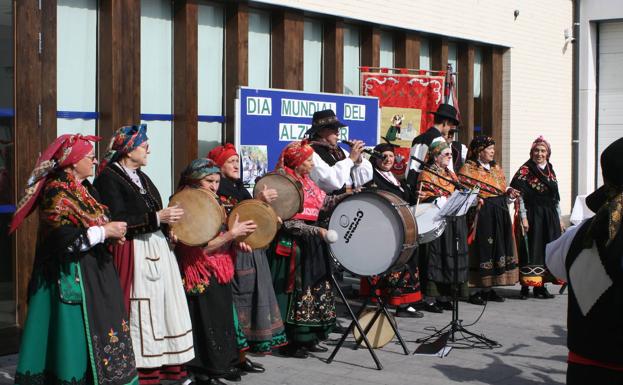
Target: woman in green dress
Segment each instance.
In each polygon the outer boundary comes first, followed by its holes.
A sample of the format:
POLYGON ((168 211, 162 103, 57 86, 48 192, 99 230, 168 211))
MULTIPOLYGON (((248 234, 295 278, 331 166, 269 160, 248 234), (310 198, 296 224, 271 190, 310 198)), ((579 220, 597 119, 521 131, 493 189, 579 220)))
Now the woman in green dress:
POLYGON ((19 359, 14 382, 21 385, 40 384, 82 384, 115 385, 138 384, 138 380, 126 311, 124 307, 121 287, 105 242, 125 242, 126 222, 110 222, 108 208, 97 201, 97 193, 86 179, 92 175, 96 160, 92 143, 99 137, 76 135, 61 135, 41 155, 28 181, 25 195, 19 202, 10 230, 15 231, 26 217, 38 206, 40 219, 35 259, 29 290, 29 310, 22 337, 19 359))

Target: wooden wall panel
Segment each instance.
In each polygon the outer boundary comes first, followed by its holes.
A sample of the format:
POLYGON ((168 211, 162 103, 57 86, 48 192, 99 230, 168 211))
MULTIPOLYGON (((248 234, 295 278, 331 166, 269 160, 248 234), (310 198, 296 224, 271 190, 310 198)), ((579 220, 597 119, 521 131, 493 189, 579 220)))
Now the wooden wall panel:
POLYGON ((223 142, 234 142, 235 101, 237 86, 248 86, 248 5, 241 3, 229 2, 226 7, 225 36, 225 91, 224 89, 226 122, 223 138, 223 142))
POLYGON ((344 59, 343 54, 344 38, 343 23, 335 20, 328 20, 324 23, 323 46, 323 92, 329 92, 342 93, 344 89, 343 73, 344 69, 344 59))
POLYGON ((421 40, 418 35, 408 32, 395 33, 394 45, 395 45, 394 53, 395 51, 395 66, 398 68, 419 69, 420 65, 420 54, 421 40))
MULTIPOLYGON (((104 138, 104 144, 108 141, 114 131, 123 125, 138 124, 140 120, 140 1, 110 0, 100 0, 99 27, 98 78, 98 134, 104 138)), ((99 146, 100 156, 106 150, 105 146, 99 146)))
POLYGON ((438 71, 446 71, 447 67, 448 59, 448 45, 446 39, 440 38, 431 38, 430 41, 431 68, 431 70, 438 71))
POLYGON ((458 73, 458 93, 459 109, 461 116, 461 125, 459 133, 459 140, 464 144, 468 145, 473 138, 474 134, 474 65, 475 49, 473 45, 469 43, 460 43, 457 48, 458 64, 457 75, 458 73))
POLYGON ((174 4, 174 34, 173 41, 174 45, 173 62, 174 72, 173 97, 174 101, 173 140, 174 144, 173 165, 174 185, 177 185, 178 179, 181 172, 188 164, 198 156, 198 23, 198 8, 195 0, 176 0, 174 4))
MULTIPOLYGON (((56 10, 57 2, 53 0, 42 2, 39 10, 39 0, 14 1, 15 21, 15 121, 15 146, 14 159, 15 171, 14 196, 20 198, 23 194, 27 180, 41 151, 45 149, 56 135, 56 10), (38 41, 41 32, 41 42, 38 41)), ((17 324, 22 326, 26 318, 28 285, 34 257, 38 223, 38 217, 36 212, 26 219, 14 237, 15 246, 17 309, 17 324)))
POLYGON ((380 29, 372 26, 366 26, 361 29, 361 66, 380 67, 380 54, 381 36, 380 29))
POLYGON ((303 71, 304 59, 303 45, 304 37, 304 20, 303 13, 286 10, 271 13, 271 23, 272 27, 271 36, 271 43, 272 47, 271 58, 271 73, 272 87, 285 89, 302 90, 304 77, 303 71))

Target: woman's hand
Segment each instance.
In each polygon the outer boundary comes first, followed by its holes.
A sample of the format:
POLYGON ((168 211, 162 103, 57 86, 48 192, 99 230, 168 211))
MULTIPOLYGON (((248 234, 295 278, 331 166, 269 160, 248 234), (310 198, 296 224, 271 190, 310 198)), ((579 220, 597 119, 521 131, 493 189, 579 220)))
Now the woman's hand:
POLYGON ((326 235, 328 230, 324 228, 320 227, 318 227, 318 233, 317 233, 319 237, 323 240, 327 239, 326 238, 326 235))
POLYGON ((171 224, 175 223, 181 219, 184 214, 184 210, 176 205, 174 206, 168 207, 161 210, 157 213, 159 219, 161 223, 171 224))
POLYGON ((251 246, 244 242, 238 242, 237 245, 240 250, 244 252, 252 252, 253 250, 251 246))
POLYGON ((561 233, 564 233, 566 231, 566 227, 563 221, 561 219, 560 224, 561 233))
POLYGON ((507 194, 511 199, 515 199, 519 197, 521 194, 521 192, 520 191, 513 188, 508 188, 507 193, 507 194))
POLYGON ((107 238, 120 239, 124 238, 127 231, 127 223, 119 221, 113 221, 103 225, 105 232, 105 237, 107 238))
POLYGON ((528 219, 526 218, 522 218, 522 222, 521 224, 523 228, 526 233, 529 231, 529 226, 528 219))
POLYGON ((239 216, 240 215, 236 214, 234 223, 233 224, 229 231, 232 235, 234 239, 239 237, 246 236, 254 232, 257 226, 252 220, 245 221, 243 222, 239 222, 239 216))
POLYGON ((269 189, 266 184, 265 186, 264 184, 264 189, 258 194, 257 198, 267 203, 271 203, 272 202, 278 198, 278 193, 276 189, 269 189))
POLYGON ((178 238, 174 231, 170 229, 169 232, 169 238, 172 243, 176 243, 178 242, 178 238))

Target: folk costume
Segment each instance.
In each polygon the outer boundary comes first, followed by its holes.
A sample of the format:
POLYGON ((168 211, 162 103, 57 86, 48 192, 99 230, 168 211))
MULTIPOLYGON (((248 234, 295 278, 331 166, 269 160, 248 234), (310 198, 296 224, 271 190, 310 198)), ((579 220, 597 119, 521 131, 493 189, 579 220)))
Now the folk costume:
POLYGON ((61 135, 40 156, 27 184, 26 194, 20 201, 11 225, 11 231, 17 229, 25 218, 38 206, 40 220, 34 266, 30 282, 28 315, 23 331, 19 359, 14 382, 21 385, 42 384, 78 384, 121 385, 138 383, 128 317, 123 301, 122 291, 109 253, 105 245, 105 231, 103 227, 110 219, 108 208, 97 201, 97 193, 88 181, 80 182, 66 168, 83 159, 94 148, 90 141, 98 141, 99 137, 74 135, 61 135))
POLYGON ((607 147, 601 155, 601 163, 604 185, 586 198, 586 204, 596 215, 569 229, 559 238, 546 246, 546 264, 550 271, 558 278, 568 282, 569 291, 567 324, 568 332, 567 343, 569 350, 568 358, 567 385, 574 385, 594 383, 599 384, 623 384, 623 261, 621 251, 623 247, 623 233, 621 225, 623 214, 623 138, 620 138, 607 147))
MULTIPOLYGON (((452 293, 451 286, 455 281, 455 258, 457 258, 456 265, 457 283, 461 285, 461 296, 467 297, 467 285, 468 275, 467 252, 467 221, 465 216, 457 218, 455 225, 459 241, 458 256, 454 256, 454 248, 455 236, 451 224, 447 223, 444 231, 441 236, 432 241, 420 246, 424 249, 420 256, 420 275, 424 288, 427 300, 436 299, 438 306, 447 309, 451 308, 449 304, 452 293)), ((442 169, 433 160, 450 146, 445 142, 437 142, 430 145, 428 157, 430 170, 423 170, 419 176, 417 189, 420 193, 420 203, 431 203, 442 197, 449 198, 456 189, 455 185, 450 181, 458 182, 458 176, 448 167, 442 169)))
POLYGON ((275 292, 284 318, 290 351, 294 353, 300 347, 315 347, 318 342, 326 339, 336 320, 336 312, 332 284, 329 277, 330 270, 327 246, 319 236, 320 228, 316 226, 321 210, 327 208, 337 198, 328 196, 308 175, 299 176, 293 171, 314 153, 314 149, 305 142, 290 142, 283 151, 276 169, 282 169, 302 183, 304 193, 304 210, 284 222, 268 252, 275 292))
POLYGON ((141 384, 157 384, 163 379, 180 379, 186 377, 180 365, 192 359, 194 355, 192 329, 188 309, 177 262, 162 231, 157 213, 163 208, 158 190, 148 176, 139 169, 134 170, 127 168, 119 162, 122 156, 130 152, 147 140, 146 125, 121 127, 111 139, 108 152, 100 165, 99 174, 93 182, 101 193, 102 200, 110 209, 113 220, 125 221, 128 225, 127 240, 123 245, 113 245, 112 252, 130 314, 130 328, 141 384))
MULTIPOLYGON (((384 301, 389 304, 397 307, 396 312, 396 316, 420 317, 423 315, 416 311, 414 305, 422 300, 422 294, 420 290, 420 283, 417 274, 417 258, 411 258, 408 264, 401 269, 393 271, 382 277, 372 277, 372 284, 377 287, 377 293, 385 296, 384 301)), ((406 184, 404 179, 398 180, 391 171, 385 171, 379 168, 375 161, 373 164, 373 180, 367 183, 365 187, 372 188, 393 193, 401 198, 410 205, 415 205, 418 200, 412 191, 406 184)), ((367 279, 363 278, 360 281, 360 295, 368 297, 371 289, 367 279)), ((377 153, 381 153, 388 151, 394 151, 394 145, 386 143, 376 145, 374 149, 377 153)), ((418 253, 417 249, 413 252, 418 253)))
MULTIPOLYGON (((274 291, 270 269, 265 249, 255 249, 251 252, 237 250, 235 261, 235 275, 232 283, 234 300, 239 322, 249 345, 251 352, 262 353, 270 353, 273 349, 285 345, 287 341, 282 318, 274 291)), ((252 197, 248 190, 244 187, 241 180, 232 180, 222 175, 218 191, 219 198, 229 215, 235 205, 252 197)), ((232 156, 238 155, 233 145, 225 144, 214 149, 208 154, 208 158, 213 159, 219 168, 232 156)))
POLYGON ((487 288, 504 285, 514 285, 518 280, 517 258, 515 254, 511 220, 507 206, 508 202, 506 181, 503 171, 500 166, 493 162, 485 164, 478 159, 481 151, 496 143, 492 138, 485 136, 478 136, 471 141, 467 161, 458 174, 459 182, 469 188, 480 186, 479 196, 484 202, 479 208, 471 209, 468 215, 468 223, 470 227, 470 256, 469 260, 470 272, 469 280, 471 285, 478 287, 487 288))
POLYGON ((347 187, 360 187, 372 179, 373 173, 373 169, 371 164, 368 160, 363 158, 356 163, 351 160, 347 151, 338 146, 334 146, 329 143, 317 135, 319 131, 325 128, 338 129, 346 126, 338 120, 333 110, 325 110, 315 112, 312 119, 312 127, 305 133, 311 140, 310 144, 314 151, 313 156, 314 167, 310 174, 312 181, 325 192, 334 195, 338 195, 344 193, 347 187))
MULTIPOLYGON (((175 252, 178 258, 193 328, 195 356, 185 367, 199 380, 203 376, 210 378, 218 378, 226 376, 233 371, 239 360, 239 345, 245 345, 244 337, 238 333, 232 290, 232 284, 234 277, 234 265, 235 251, 232 242, 228 242, 215 251, 209 252, 200 246, 190 246, 177 242, 175 252)), ((181 174, 178 191, 185 188, 199 188, 200 181, 208 175, 220 172, 219 167, 209 159, 196 159, 181 174)), ((224 227, 221 234, 225 231, 224 227)))
POLYGON ((551 149, 549 143, 540 137, 533 142, 530 154, 532 157, 532 150, 537 146, 544 146, 547 150, 547 162, 542 166, 530 159, 523 164, 515 174, 510 185, 521 192, 523 196, 515 203, 519 208, 518 213, 521 219, 527 218, 529 226, 527 234, 523 234, 520 220, 515 220, 515 231, 517 239, 520 269, 520 282, 526 298, 529 285, 535 287, 535 295, 544 298, 552 297, 545 287, 545 283, 557 281, 549 273, 545 266, 545 246, 556 239, 561 235, 559 202, 560 198, 556 174, 549 160, 551 149))

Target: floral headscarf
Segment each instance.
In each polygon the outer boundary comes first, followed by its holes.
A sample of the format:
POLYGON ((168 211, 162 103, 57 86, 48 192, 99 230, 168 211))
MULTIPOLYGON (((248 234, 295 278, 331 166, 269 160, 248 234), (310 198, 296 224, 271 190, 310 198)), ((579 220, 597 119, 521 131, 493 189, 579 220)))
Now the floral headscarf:
POLYGON ((182 172, 180 176, 180 180, 178 185, 178 189, 187 186, 196 187, 203 178, 212 174, 219 173, 220 169, 212 159, 200 158, 192 161, 182 172))
POLYGON ((108 165, 118 160, 123 155, 129 153, 144 142, 148 140, 146 133, 147 128, 147 124, 139 124, 141 125, 124 126, 117 130, 112 137, 108 147, 107 152, 101 161, 98 169, 98 173, 105 169, 108 165))
POLYGON ((468 152, 467 157, 468 160, 477 161, 479 157, 480 152, 490 146, 496 144, 494 139, 491 136, 481 135, 476 137, 471 141, 468 152))
POLYGON ((548 162, 551 155, 551 147, 549 143, 545 140, 543 136, 539 136, 532 144, 530 152, 530 158, 532 158, 532 153, 535 148, 536 147, 540 145, 545 147, 547 152, 547 158, 548 162))
POLYGON ((276 166, 276 169, 282 169, 284 165, 292 170, 300 165, 311 156, 313 155, 314 151, 312 147, 308 144, 308 140, 304 140, 302 141, 297 141, 291 142, 283 149, 276 166))
POLYGON ((209 152, 206 157, 214 161, 218 167, 222 167, 229 158, 233 156, 238 154, 234 145, 230 143, 226 143, 225 145, 219 146, 216 147, 209 152))

